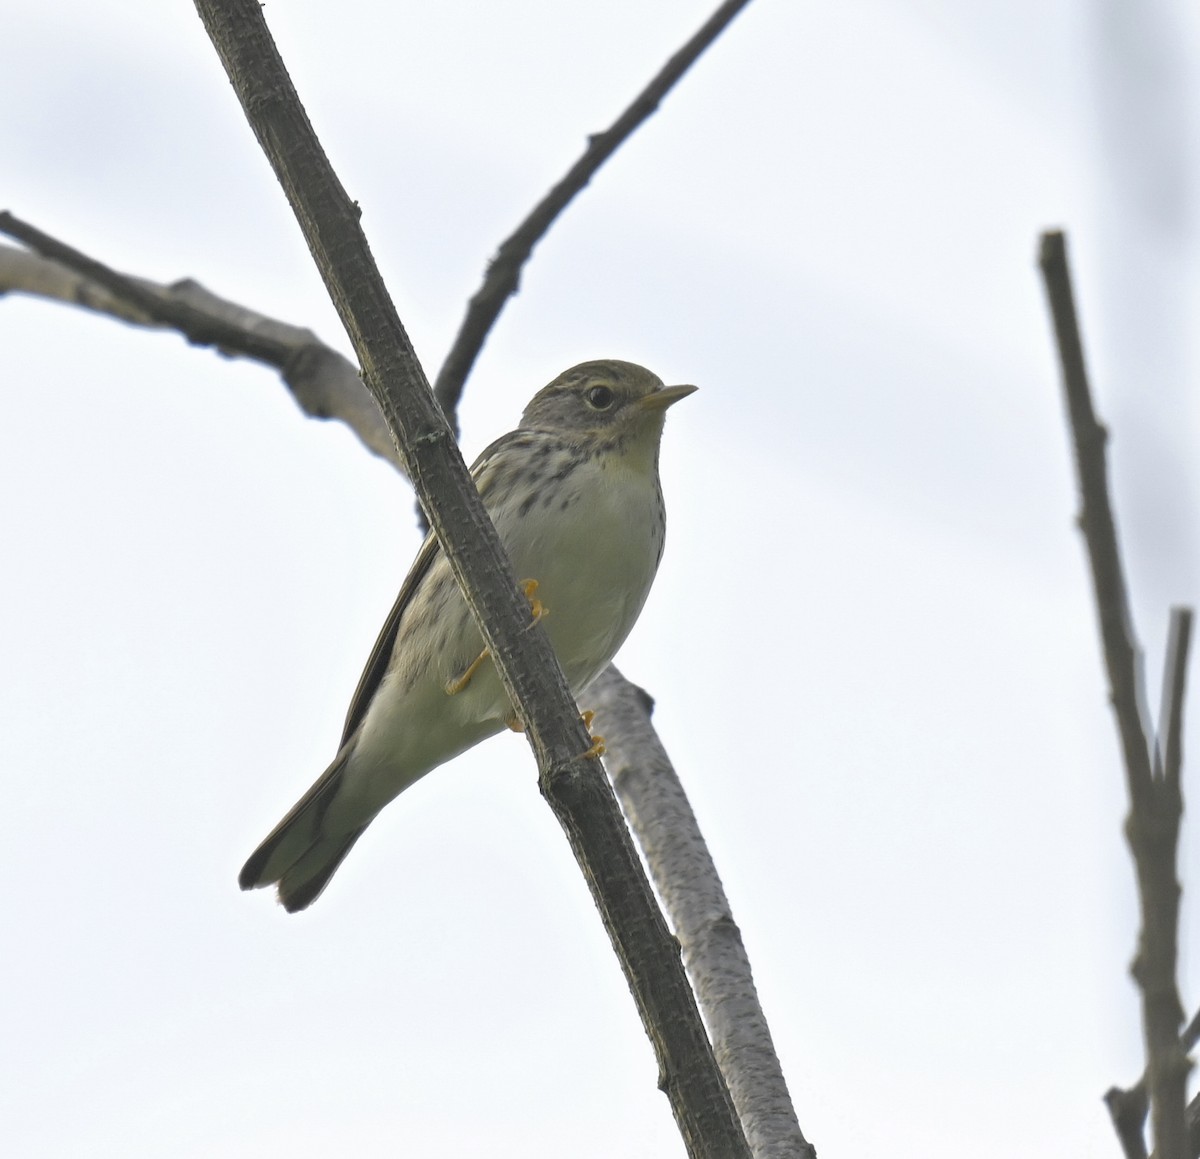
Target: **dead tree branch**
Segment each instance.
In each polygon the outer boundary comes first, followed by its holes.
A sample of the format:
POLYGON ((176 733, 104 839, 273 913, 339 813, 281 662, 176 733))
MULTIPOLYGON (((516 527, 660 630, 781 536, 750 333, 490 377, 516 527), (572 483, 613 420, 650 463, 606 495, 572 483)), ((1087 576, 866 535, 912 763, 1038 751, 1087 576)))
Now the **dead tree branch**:
MULTIPOLYGON (((1142 926, 1132 972, 1141 992, 1143 1031, 1147 1056, 1147 1082, 1156 1154, 1161 1159, 1184 1159, 1187 1155, 1186 1080, 1190 1064, 1179 1036, 1184 1013, 1176 984, 1179 896, 1175 862, 1183 801, 1180 787, 1182 703, 1192 612, 1173 610, 1159 736, 1154 740, 1149 724, 1141 657, 1134 632, 1108 488, 1106 453, 1107 432, 1095 417, 1073 297, 1064 235, 1058 231, 1042 234, 1039 258, 1056 336, 1081 498, 1080 522, 1088 553, 1111 698, 1122 746, 1130 806, 1125 833, 1134 859, 1142 926)), ((1123 1141, 1128 1137, 1128 1107, 1117 1100, 1122 1117, 1118 1125, 1123 1141)))
POLYGON ((86 308, 134 325, 179 331, 192 344, 212 347, 225 357, 244 357, 277 369, 302 411, 315 418, 343 421, 370 451, 403 470, 380 410, 363 383, 354 364, 320 340, 311 330, 285 323, 213 294, 197 282, 186 279, 167 285, 118 272, 6 212, 0 212, 0 232, 22 241, 36 252, 0 245, 0 293, 25 293, 86 308))
POLYGON ((468 310, 435 382, 435 393, 457 434, 456 414, 463 387, 491 329, 507 301, 518 289, 521 271, 537 243, 543 238, 560 214, 610 156, 656 111, 661 100, 750 0, 725 0, 692 38, 671 57, 657 75, 608 129, 591 137, 583 154, 502 244, 489 265, 482 285, 469 302, 468 310))
POLYGON ((816 1152, 801 1131, 753 981, 750 963, 720 880, 681 783, 651 723, 652 698, 610 666, 589 688, 589 696, 608 738, 608 768, 619 798, 639 841, 682 948, 685 963, 706 1018, 716 1054, 755 1159, 815 1159, 816 1152))

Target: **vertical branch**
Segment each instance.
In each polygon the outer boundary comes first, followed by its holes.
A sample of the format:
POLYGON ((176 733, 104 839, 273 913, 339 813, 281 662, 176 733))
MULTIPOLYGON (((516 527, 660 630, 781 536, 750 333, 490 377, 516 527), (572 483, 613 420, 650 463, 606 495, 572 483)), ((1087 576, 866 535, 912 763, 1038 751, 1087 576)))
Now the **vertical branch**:
POLYGON ((1175 794, 1181 795, 1183 703, 1186 687, 1187 659, 1191 640, 1192 612, 1187 608, 1172 608, 1165 664, 1155 768, 1156 781, 1160 780, 1166 785, 1173 785, 1175 794))
POLYGON ((1142 792, 1150 779, 1150 731, 1145 703, 1142 661, 1134 633, 1108 489, 1106 455, 1107 431, 1095 416, 1076 316, 1063 233, 1043 233, 1040 260, 1053 320, 1061 364, 1064 393, 1073 440, 1081 503, 1079 523, 1086 541, 1112 703, 1117 718, 1131 798, 1142 792))
POLYGON ((1152 741, 1148 723, 1141 660, 1134 633, 1108 489, 1105 428, 1096 419, 1087 378, 1063 234, 1056 231, 1042 234, 1039 258, 1057 340, 1081 498, 1080 523, 1088 553, 1112 704, 1122 745, 1130 806, 1125 830, 1135 864, 1142 924, 1132 972, 1140 990, 1149 1093, 1157 1159, 1186 1159, 1187 1145, 1185 1114, 1188 1062, 1179 1034, 1184 1015, 1175 979, 1180 888, 1175 866, 1182 802, 1180 787, 1182 698, 1191 619, 1190 611, 1173 612, 1160 737, 1152 741))

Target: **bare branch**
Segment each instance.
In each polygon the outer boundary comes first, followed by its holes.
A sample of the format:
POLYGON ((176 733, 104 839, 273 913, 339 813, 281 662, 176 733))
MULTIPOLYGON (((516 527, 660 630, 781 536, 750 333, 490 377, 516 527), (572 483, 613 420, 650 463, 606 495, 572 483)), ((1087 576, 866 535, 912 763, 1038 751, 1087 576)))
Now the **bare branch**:
POLYGON ((339 419, 349 427, 370 451, 403 470, 383 417, 353 363, 321 341, 311 330, 285 323, 213 294, 190 278, 166 285, 116 271, 7 214, 0 214, 0 233, 12 233, 12 226, 24 237, 40 239, 50 257, 0 244, 0 293, 22 292, 83 307, 135 325, 178 330, 198 345, 201 341, 196 335, 220 335, 219 342, 208 343, 225 356, 249 358, 277 369, 303 412, 319 419, 339 419), (107 285, 101 285, 88 275, 96 269, 106 270, 107 285), (194 324, 191 333, 180 329, 180 318, 194 324))
MULTIPOLYGON (((1182 723, 1187 665, 1192 623, 1192 614, 1189 608, 1177 607, 1172 609, 1162 692, 1162 706, 1159 718, 1159 732, 1155 750, 1155 779, 1161 779, 1179 791, 1182 761, 1182 723)), ((1190 1025, 1185 1035, 1193 1029, 1190 1025)))
POLYGON ((159 317, 195 344, 221 348, 225 339, 253 343, 253 349, 245 351, 248 356, 281 367, 289 351, 266 335, 251 334, 226 325, 221 321, 181 300, 159 297, 106 266, 89 258, 16 218, 9 211, 0 211, 0 232, 16 239, 43 256, 70 266, 92 282, 96 283, 146 317, 159 317))
MULTIPOLYGON (((92 310, 131 324, 153 327, 160 325, 143 311, 67 266, 41 256, 28 250, 0 244, 0 296, 10 293, 22 293, 92 310)), ((157 287, 144 280, 121 275, 151 292, 167 293, 165 287, 157 287)))
MULTIPOLYGON (((1114 1087, 1105 1093, 1104 1100, 1127 1159, 1146 1159, 1147 1152, 1144 1136, 1144 1127, 1149 1108, 1147 1092, 1148 1070, 1133 1087, 1126 1089, 1114 1087)), ((1166 670, 1177 675, 1168 683, 1176 689, 1168 698, 1175 704, 1182 704, 1186 646, 1179 641, 1174 614, 1181 610, 1174 609, 1166 670)), ((1188 1138, 1188 1154, 1194 1159, 1200 1158, 1200 1093, 1191 1099, 1186 1111, 1188 1138)), ((1188 1055, 1200 1040, 1200 1010, 1191 1020, 1180 1036, 1181 1050, 1188 1055)), ((1164 705, 1160 720, 1171 721, 1173 711, 1168 704, 1167 683, 1164 683, 1164 705)))
POLYGON ((610 156, 656 111, 660 102, 712 42, 714 41, 750 0, 725 0, 690 40, 670 58, 657 75, 608 129, 591 137, 583 154, 503 243, 490 263, 481 287, 470 300, 466 315, 435 382, 435 395, 457 434, 457 409, 465 383, 491 329, 509 297, 517 291, 522 267, 560 214, 610 156))
POLYGON ((684 960, 705 1014, 714 1048, 755 1159, 815 1159, 816 1153, 801 1131, 753 982, 750 964, 719 877, 680 781, 650 721, 653 700, 611 666, 588 688, 587 696, 608 743, 608 768, 630 825, 635 831, 682 948, 684 960))
POLYGON ((257 138, 275 169, 363 367, 364 377, 398 443, 399 452, 473 612, 538 758, 542 790, 566 831, 604 920, 659 1059, 661 1078, 690 1154, 718 1159, 750 1156, 672 940, 656 905, 603 770, 583 756, 590 743, 544 630, 531 628, 529 608, 486 513, 368 249, 358 217, 315 137, 255 0, 196 0, 196 5, 257 138))
POLYGON ((1113 1087, 1103 1097, 1126 1159, 1149 1159, 1144 1134, 1144 1127, 1148 1109, 1148 1102, 1144 1080, 1128 1090, 1113 1087))
POLYGON ((1108 490, 1104 429, 1095 418, 1074 304, 1064 236, 1060 231, 1042 234, 1039 258, 1057 338, 1082 503, 1080 522, 1088 552, 1112 701, 1122 744, 1130 806, 1125 832, 1135 861, 1141 916, 1139 943, 1132 971, 1141 991, 1143 1033, 1146 1046, 1148 1084, 1156 1153, 1159 1159, 1184 1159, 1187 1154, 1186 1079, 1190 1066, 1178 1033, 1184 1017, 1176 983, 1179 889, 1175 864, 1182 805, 1179 776, 1183 675, 1190 632, 1190 613, 1175 611, 1172 620, 1170 655, 1165 679, 1163 737, 1164 776, 1155 777, 1154 748, 1147 722, 1142 664, 1134 634, 1108 490))
POLYGON ((1087 543, 1112 702, 1118 720, 1131 796, 1141 792, 1150 779, 1150 732, 1145 705, 1142 659, 1134 634, 1108 490, 1105 448, 1108 432, 1096 419, 1091 399, 1066 257, 1064 236, 1056 231, 1043 234, 1040 260, 1058 343, 1065 397, 1073 440, 1082 507, 1078 520, 1087 543))
POLYGON ((1200 1011, 1197 1011, 1181 1035, 1181 1043, 1185 1052, 1190 1052, 1200 1040, 1200 1011))
POLYGON ((1148 1109, 1148 1101, 1144 1079, 1128 1090, 1112 1087, 1103 1098, 1126 1159, 1149 1159, 1144 1134, 1144 1127, 1148 1109))

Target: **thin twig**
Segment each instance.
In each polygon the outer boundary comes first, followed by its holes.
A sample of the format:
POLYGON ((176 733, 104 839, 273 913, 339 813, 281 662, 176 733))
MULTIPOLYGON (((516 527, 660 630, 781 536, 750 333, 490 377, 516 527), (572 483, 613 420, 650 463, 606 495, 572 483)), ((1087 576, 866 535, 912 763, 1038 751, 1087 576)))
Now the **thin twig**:
MULTIPOLYGON (((1159 733, 1155 749, 1155 779, 1179 790, 1182 762, 1182 748, 1183 706, 1186 687, 1187 661, 1191 638, 1192 614, 1189 608, 1178 607, 1172 608, 1162 691, 1162 705, 1159 717, 1159 733)), ((1181 1040, 1193 1029, 1189 1026, 1181 1040)))
POLYGON ((507 301, 518 289, 521 271, 536 246, 560 214, 610 156, 655 112, 660 102, 710 44, 712 43, 750 0, 725 0, 692 38, 675 53, 641 93, 607 130, 591 136, 583 154, 504 242, 489 265, 481 287, 470 300, 466 315, 435 381, 434 392, 457 435, 457 409, 465 383, 491 329, 507 301))
POLYGON ((1057 339, 1081 497, 1080 523, 1088 551, 1111 697, 1121 739, 1130 804, 1125 833, 1134 858, 1141 915, 1139 942, 1132 973, 1140 988, 1149 1091, 1156 1155, 1161 1159, 1184 1159, 1187 1154, 1186 1079, 1190 1065, 1180 1042, 1179 1029, 1184 1017, 1176 981, 1179 893, 1175 864, 1182 804, 1179 779, 1183 677, 1190 634, 1190 613, 1176 609, 1172 619, 1161 741, 1152 740, 1148 724, 1141 659, 1134 634, 1108 489, 1104 429, 1095 417, 1084 361, 1063 234, 1056 231, 1042 234, 1039 257, 1057 339), (1163 776, 1155 776, 1156 748, 1162 751, 1163 776))
POLYGON ((1057 338, 1065 394, 1079 480, 1081 501, 1079 522, 1087 544, 1112 701, 1119 728, 1131 797, 1142 792, 1150 780, 1150 731, 1145 703, 1142 659, 1134 634, 1108 490, 1106 456, 1107 430, 1095 419, 1066 258, 1064 235, 1055 231, 1043 234, 1040 260, 1057 338))
POLYGON ((673 943, 656 904, 603 771, 584 755, 590 743, 544 630, 530 630, 529 607, 486 513, 368 249, 354 206, 344 192, 315 136, 255 0, 196 0, 196 5, 259 142, 274 167, 353 344, 367 382, 396 438, 402 457, 537 755, 542 790, 567 834, 605 922, 659 1060, 661 1078, 690 1155, 710 1159, 749 1159, 749 1152, 673 943))

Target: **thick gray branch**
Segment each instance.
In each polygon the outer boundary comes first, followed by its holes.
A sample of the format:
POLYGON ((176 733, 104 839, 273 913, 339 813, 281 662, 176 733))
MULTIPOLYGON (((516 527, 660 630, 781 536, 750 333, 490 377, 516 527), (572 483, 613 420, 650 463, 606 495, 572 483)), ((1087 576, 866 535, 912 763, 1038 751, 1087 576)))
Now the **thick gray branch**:
POLYGON ((682 948, 684 960, 705 1014, 714 1047, 755 1159, 815 1158, 815 1151, 801 1132, 753 981, 750 963, 719 877, 683 789, 651 723, 652 699, 611 666, 588 688, 587 697, 608 743, 608 767, 621 803, 639 841, 682 948))

